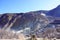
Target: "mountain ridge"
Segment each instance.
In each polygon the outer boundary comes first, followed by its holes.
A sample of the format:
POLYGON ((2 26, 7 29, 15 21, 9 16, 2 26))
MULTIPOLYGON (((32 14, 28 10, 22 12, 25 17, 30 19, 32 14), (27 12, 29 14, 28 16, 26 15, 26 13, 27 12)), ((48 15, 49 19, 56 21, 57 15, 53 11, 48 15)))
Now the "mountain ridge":
POLYGON ((47 13, 47 15, 55 17, 60 17, 60 5, 57 6, 57 7, 51 10, 47 13))

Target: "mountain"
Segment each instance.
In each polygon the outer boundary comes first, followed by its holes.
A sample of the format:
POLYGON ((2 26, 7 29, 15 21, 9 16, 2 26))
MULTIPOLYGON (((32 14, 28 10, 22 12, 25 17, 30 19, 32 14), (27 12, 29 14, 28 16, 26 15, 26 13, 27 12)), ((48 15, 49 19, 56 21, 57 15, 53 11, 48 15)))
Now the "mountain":
MULTIPOLYGON (((42 14, 44 14, 44 12, 41 12, 41 11, 36 11, 36 12, 27 12, 27 13, 5 13, 5 14, 0 15, 0 27, 2 30, 7 30, 8 31, 16 32, 16 33, 23 33, 25 35, 33 34, 36 33, 36 30, 38 30, 44 27, 49 23, 49 21, 46 16, 43 15, 42 14), (40 12, 40 13, 39 12, 40 12)), ((37 32, 38 32, 38 31, 37 32)))
POLYGON ((55 17, 60 17, 60 5, 55 8, 51 10, 47 13, 47 15, 55 17))
MULTIPOLYGON (((43 32, 45 28, 49 28, 50 25, 48 24, 54 21, 55 20, 60 18, 60 4, 59 6, 53 9, 48 11, 46 10, 33 11, 24 13, 8 13, 0 14, 0 28, 4 30, 9 30, 13 31, 11 30, 18 32, 16 33, 23 31, 23 33, 29 34, 30 32, 30 34, 33 33, 31 34, 38 33, 36 34, 41 33, 43 32), (48 26, 48 27, 45 26, 49 25, 48 26), (57 17, 58 17, 58 18, 57 19, 57 17)), ((52 28, 52 27, 51 26, 51 28, 52 28)))
POLYGON ((43 12, 44 13, 46 11, 35 11, 37 12, 33 12, 21 13, 10 13, 12 14, 8 13, 2 14, 0 17, 0 28, 8 30, 10 29, 13 30, 17 30, 15 31, 24 29, 26 28, 29 27, 32 29, 30 30, 35 30, 35 27, 36 29, 38 25, 41 24, 40 26, 42 26, 48 24, 48 22, 47 17, 46 17, 40 14, 43 12), (46 24, 46 22, 47 22, 47 23, 46 24), (42 25, 42 23, 43 23, 43 24, 42 25))

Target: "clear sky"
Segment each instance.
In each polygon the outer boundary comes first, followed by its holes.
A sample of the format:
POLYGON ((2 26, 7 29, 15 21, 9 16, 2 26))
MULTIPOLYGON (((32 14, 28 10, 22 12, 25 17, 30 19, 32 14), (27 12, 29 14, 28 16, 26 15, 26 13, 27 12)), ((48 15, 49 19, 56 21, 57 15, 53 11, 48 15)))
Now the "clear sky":
POLYGON ((15 13, 26 12, 39 10, 50 10, 56 7, 60 4, 60 0, 0 0, 0 13, 15 13))

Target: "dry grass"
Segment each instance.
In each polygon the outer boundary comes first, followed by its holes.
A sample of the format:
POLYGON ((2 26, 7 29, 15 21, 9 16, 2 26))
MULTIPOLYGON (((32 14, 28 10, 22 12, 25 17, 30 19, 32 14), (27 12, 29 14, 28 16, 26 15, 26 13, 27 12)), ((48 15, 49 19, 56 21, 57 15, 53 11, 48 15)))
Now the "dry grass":
MULTIPOLYGON (((31 37, 26 37, 22 34, 17 34, 7 31, 0 29, 0 40, 26 40, 30 38, 31 37)), ((37 40, 43 40, 43 39, 44 38, 37 38, 37 40)), ((44 40, 48 40, 50 39, 46 38, 44 40)), ((56 40, 60 40, 60 39, 56 39, 56 40)), ((53 38, 52 40, 54 40, 53 38)))
POLYGON ((15 33, 10 32, 0 29, 0 39, 15 39, 13 38, 18 39, 19 38, 18 35, 14 34, 15 33))

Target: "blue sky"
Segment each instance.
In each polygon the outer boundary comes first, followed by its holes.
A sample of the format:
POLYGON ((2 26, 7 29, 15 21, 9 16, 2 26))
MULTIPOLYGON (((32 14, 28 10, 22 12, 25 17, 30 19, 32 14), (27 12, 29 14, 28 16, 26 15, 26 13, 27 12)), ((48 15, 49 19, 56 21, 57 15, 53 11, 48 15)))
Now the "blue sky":
POLYGON ((60 0, 0 0, 0 13, 15 13, 26 12, 39 10, 50 10, 56 7, 60 4, 60 0))

